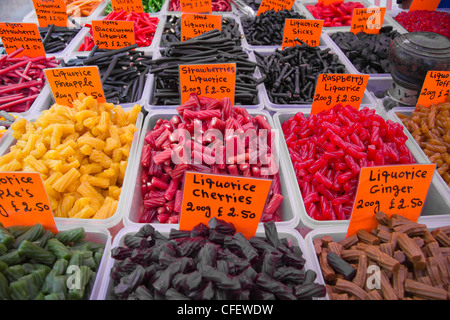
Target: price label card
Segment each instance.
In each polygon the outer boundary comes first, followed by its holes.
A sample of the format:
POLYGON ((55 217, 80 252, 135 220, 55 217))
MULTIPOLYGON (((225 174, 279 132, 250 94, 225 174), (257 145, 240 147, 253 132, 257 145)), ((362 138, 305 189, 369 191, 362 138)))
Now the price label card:
POLYGON ((349 74, 320 74, 317 81, 312 107, 311 114, 317 114, 325 110, 328 110, 340 103, 351 106, 358 110, 362 100, 369 79, 369 75, 349 74))
POLYGON ((181 19, 181 41, 185 41, 200 35, 204 33, 212 30, 217 29, 221 31, 222 22, 222 18, 220 15, 198 14, 182 14, 181 19))
POLYGON ((422 10, 434 11, 437 9, 439 5, 441 0, 413 0, 410 6, 409 11, 422 10))
POLYGON ((92 96, 100 103, 106 102, 101 81, 99 70, 97 66, 86 66, 84 67, 49 68, 44 70, 47 79, 55 99, 56 103, 69 106, 72 106, 73 101, 77 99, 79 93, 83 93, 88 96, 92 96))
POLYGON ((25 172, 0 172, 0 221, 4 227, 8 227, 18 225, 30 226, 39 223, 44 227, 56 233, 57 230, 51 208, 45 188, 39 173, 25 172))
POLYGON ((344 2, 344 0, 320 0, 317 2, 322 3, 325 5, 329 5, 332 4, 336 2, 344 2))
POLYGON ((229 97, 233 106, 234 104, 236 71, 236 63, 226 63, 224 64, 184 65, 179 65, 181 103, 184 103, 189 100, 190 94, 195 92, 200 96, 204 96, 217 99, 221 99, 225 97, 229 97))
POLYGON ((210 174, 206 174, 195 172, 186 172, 184 182, 184 189, 181 214, 180 215, 180 230, 190 230, 200 223, 207 225, 209 220, 213 217, 233 223, 237 231, 241 233, 248 238, 254 236, 259 222, 267 201, 266 201, 273 181, 269 179, 258 179, 239 176, 234 176, 210 174))
POLYGON ((111 0, 112 7, 114 11, 123 11, 130 12, 132 11, 138 13, 143 13, 144 11, 142 0, 111 0))
POLYGON ((355 34, 362 32, 369 34, 379 34, 381 28, 383 24, 386 8, 384 7, 382 8, 379 7, 375 8, 357 8, 353 10, 351 25, 351 31, 355 34))
POLYGON ((296 0, 262 0, 257 12, 257 16, 267 11, 273 10, 276 12, 286 9, 290 11, 292 7, 295 1, 296 0))
POLYGON ((310 46, 315 47, 319 45, 321 37, 321 34, 324 22, 323 20, 314 20, 292 19, 285 19, 284 31, 283 38, 282 49, 300 44, 302 44, 295 39, 301 40, 306 43, 310 46))
POLYGON ((37 24, 33 23, 0 23, 0 36, 7 54, 10 54, 23 46, 24 50, 14 57, 20 57, 25 56, 32 57, 45 56, 45 51, 37 24))
POLYGON ((212 1, 210 0, 180 0, 181 12, 186 13, 212 13, 212 1))
POLYGON ((447 101, 447 98, 450 94, 450 71, 428 71, 422 87, 422 89, 417 102, 417 106, 422 105, 429 108, 432 104, 437 104, 442 103, 447 101))
POLYGON ((364 229, 370 232, 377 224, 375 214, 379 212, 384 212, 389 216, 393 214, 399 214, 413 221, 417 221, 421 213, 436 166, 425 164, 415 164, 411 165, 398 165, 361 168, 359 183, 347 233, 347 237, 353 235, 360 229, 364 229))
POLYGON ((93 20, 92 25, 93 35, 95 43, 101 49, 118 49, 130 46, 135 44, 135 36, 134 21, 120 21, 98 20, 93 20))
POLYGON ((33 0, 34 7, 39 24, 40 27, 46 27, 53 24, 53 25, 63 27, 68 27, 68 18, 66 10, 66 5, 64 0, 33 0))

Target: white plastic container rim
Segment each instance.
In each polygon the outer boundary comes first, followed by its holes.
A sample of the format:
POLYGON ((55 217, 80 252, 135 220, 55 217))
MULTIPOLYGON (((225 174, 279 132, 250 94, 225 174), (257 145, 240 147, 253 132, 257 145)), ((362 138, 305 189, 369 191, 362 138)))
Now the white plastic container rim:
POLYGON ((96 273, 96 278, 90 296, 89 300, 97 300, 100 290, 102 286, 103 276, 106 270, 107 259, 111 249, 112 239, 110 232, 105 228, 100 227, 81 224, 77 224, 69 223, 65 221, 60 221, 55 223, 58 231, 65 231, 74 229, 80 227, 84 228, 86 235, 85 240, 90 241, 96 243, 100 243, 105 244, 104 251, 101 261, 96 273))
MULTIPOLYGON (((292 190, 295 194, 294 199, 298 200, 296 205, 300 208, 299 212, 300 216, 300 225, 309 228, 314 229, 326 227, 344 226, 348 226, 350 220, 344 220, 322 221, 313 219, 308 215, 304 204, 302 195, 297 181, 296 176, 285 139, 281 144, 281 152, 287 155, 285 160, 287 164, 286 163, 287 174, 291 181, 292 190)), ((448 210, 449 206, 448 201, 436 183, 436 177, 433 178, 427 198, 429 203, 438 206, 442 211, 435 215, 428 214, 423 216, 424 219, 434 219, 434 217, 440 217, 444 218, 449 214, 448 210), (436 197, 442 202, 432 201, 428 200, 431 197, 436 197)), ((273 117, 275 128, 276 128, 282 131, 282 124, 281 117, 291 117, 301 111, 305 116, 309 116, 311 109, 304 108, 302 109, 288 109, 275 113, 273 117)), ((367 107, 377 110, 375 112, 386 120, 388 120, 386 112, 381 112, 378 105, 371 105, 369 106, 361 105, 360 109, 367 107)), ((411 142, 409 138, 406 144, 410 150, 414 157, 415 155, 411 146, 411 142)), ((420 159, 416 158, 416 162, 420 162, 420 159)))
MULTIPOLYGON (((145 141, 145 137, 148 131, 152 120, 156 118, 163 118, 170 119, 170 117, 179 113, 175 110, 157 112, 150 112, 145 118, 139 142, 136 153, 136 160, 130 176, 130 182, 126 183, 130 190, 127 196, 127 204, 125 205, 126 211, 123 220, 124 226, 141 226, 147 224, 136 222, 130 218, 132 211, 139 210, 138 215, 142 207, 135 208, 133 202, 136 201, 142 206, 142 197, 140 193, 140 186, 138 182, 141 170, 140 159, 145 141)), ((282 131, 277 132, 281 147, 277 152, 279 161, 279 171, 282 193, 284 197, 283 204, 283 217, 286 213, 289 219, 275 223, 276 225, 294 228, 299 224, 300 220, 299 210, 303 210, 297 205, 295 200, 297 196, 294 192, 294 189, 289 178, 289 172, 287 168, 286 158, 289 156, 283 148, 281 140, 283 140, 282 131)), ((264 111, 260 111, 248 110, 249 114, 255 116, 259 114, 265 116, 273 129, 278 129, 274 126, 272 118, 268 112, 264 111)), ((178 228, 180 224, 168 224, 152 223, 159 225, 166 225, 178 228)), ((259 225, 263 225, 260 221, 259 225)))
MULTIPOLYGON (((318 278, 320 278, 322 282, 325 282, 317 255, 315 253, 314 245, 313 243, 314 239, 319 238, 325 235, 328 235, 332 237, 334 241, 340 241, 346 237, 348 227, 344 226, 337 226, 333 227, 325 227, 316 229, 311 231, 306 235, 305 240, 306 247, 307 249, 308 259, 313 265, 314 270, 319 270, 318 278)), ((418 223, 422 224, 426 224, 429 230, 432 230, 444 226, 450 226, 450 219, 446 218, 438 219, 429 219, 419 218, 418 223)), ((328 294, 326 299, 330 300, 329 299, 328 294)))
MULTIPOLYGON (((129 197, 131 179, 133 165, 136 160, 136 153, 141 131, 143 120, 143 114, 142 112, 137 116, 136 126, 137 130, 134 134, 127 163, 124 180, 122 186, 118 204, 116 212, 111 217, 104 219, 91 219, 65 218, 55 217, 54 219, 57 223, 64 222, 71 224, 75 224, 88 227, 88 226, 103 227, 107 229, 110 229, 118 225, 123 220, 124 212, 128 211, 126 206, 128 197, 129 197)), ((8 152, 11 146, 15 144, 16 140, 10 131, 5 133, 4 141, 0 145, 0 156, 2 156, 8 152)), ((34 121, 39 115, 33 113, 33 117, 25 117, 29 121, 34 121)), ((124 108, 124 112, 130 109, 124 108)))
MULTIPOLYGON (((111 257, 111 250, 118 247, 123 246, 124 237, 129 234, 133 234, 139 231, 142 226, 134 226, 129 226, 122 229, 116 236, 113 241, 110 252, 108 254, 100 291, 97 297, 100 300, 110 300, 109 295, 112 289, 111 270, 116 260, 111 257)), ((302 236, 294 229, 287 227, 276 225, 279 239, 287 238, 291 245, 299 247, 303 253, 303 257, 306 261, 304 266, 304 270, 311 270, 317 273, 316 283, 324 285, 323 277, 320 277, 321 272, 311 260, 310 262, 310 256, 307 252, 308 249, 302 236)), ((173 226, 167 225, 151 224, 156 230, 165 236, 169 235, 171 229, 178 229, 173 226)), ((264 237, 265 235, 263 226, 258 226, 255 236, 260 236, 264 237)), ((317 300, 324 300, 322 298, 317 300)))

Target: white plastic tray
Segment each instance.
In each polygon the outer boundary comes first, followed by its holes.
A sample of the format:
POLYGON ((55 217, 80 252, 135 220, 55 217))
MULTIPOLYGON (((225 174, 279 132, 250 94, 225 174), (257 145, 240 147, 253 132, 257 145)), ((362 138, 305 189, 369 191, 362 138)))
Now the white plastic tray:
MULTIPOLYGON (((114 235, 122 222, 125 211, 128 212, 129 208, 127 207, 129 194, 131 189, 129 184, 131 183, 130 177, 132 174, 132 169, 136 160, 136 153, 143 121, 142 111, 138 116, 136 123, 137 130, 134 134, 126 169, 126 171, 116 212, 111 217, 104 219, 89 219, 67 218, 54 217, 57 223, 62 222, 69 224, 77 224, 83 226, 88 226, 107 229, 114 235)), ((0 156, 1 156, 9 152, 11 146, 12 146, 16 143, 16 139, 12 137, 10 130, 5 135, 3 143, 0 144, 0 156)), ((25 118, 29 121, 34 121, 41 113, 35 113, 25 118)), ((125 111, 129 110, 124 108, 125 111)))
MULTIPOLYGON (((147 133, 152 129, 159 118, 169 119, 174 115, 178 114, 176 110, 169 110, 171 111, 150 112, 146 117, 143 125, 139 143, 136 154, 136 158, 130 179, 134 182, 129 185, 130 191, 127 198, 130 203, 126 206, 130 209, 125 214, 123 224, 126 226, 141 226, 146 223, 138 223, 143 205, 143 201, 140 188, 140 180, 142 169, 140 162, 143 147, 145 142, 144 140, 147 133)), ((299 224, 299 210, 303 210, 296 203, 295 198, 298 196, 294 193, 289 176, 289 171, 286 170, 286 165, 285 160, 288 156, 282 149, 277 152, 279 160, 280 178, 282 195, 284 196, 281 222, 276 222, 277 225, 294 228, 299 224)), ((248 110, 251 115, 255 116, 259 114, 263 115, 267 118, 270 125, 275 129, 273 122, 269 114, 264 111, 258 111, 248 110)), ((281 130, 277 132, 280 142, 278 145, 282 144, 284 139, 281 130)), ((179 224, 167 224, 167 225, 178 228, 179 224)))
MULTIPOLYGON (((319 261, 315 251, 313 242, 315 238, 320 238, 325 235, 332 236, 333 240, 337 242, 342 240, 346 237, 347 229, 349 229, 345 226, 336 226, 334 227, 326 227, 313 230, 307 234, 305 238, 305 242, 307 249, 308 259, 313 265, 314 270, 320 270, 318 278, 320 277, 324 283, 324 280, 319 261)), ((426 224, 431 231, 436 228, 450 225, 450 219, 427 219, 419 218, 418 223, 422 224, 426 224)))
MULTIPOLYGON (((316 269, 316 264, 311 263, 305 242, 299 233, 295 230, 287 227, 277 226, 278 235, 280 239, 286 238, 294 246, 298 246, 301 250, 306 261, 304 266, 304 270, 313 270, 317 275, 315 282, 323 285, 324 283, 323 277, 318 276, 321 274, 320 269, 316 269)), ((115 259, 111 258, 111 254, 109 252, 107 259, 100 292, 98 296, 98 300, 111 300, 109 297, 113 287, 113 283, 111 280, 111 269, 114 265, 115 259)), ((130 234, 134 234, 140 230, 140 226, 127 226, 119 232, 115 238, 111 247, 111 249, 123 246, 124 241, 123 240, 126 235, 130 234)), ((158 225, 152 224, 156 231, 161 232, 164 236, 168 236, 171 228, 178 229, 171 226, 158 225)), ((263 226, 258 226, 255 236, 265 237, 264 229, 263 226)))
MULTIPOLYGON (((291 179, 290 183, 294 192, 296 194, 294 198, 297 200, 297 206, 301 209, 299 210, 300 218, 300 225, 312 229, 327 227, 344 226, 348 226, 350 220, 321 221, 311 218, 307 213, 303 200, 291 159, 285 140, 280 145, 282 154, 287 154, 286 158, 287 164, 287 176, 291 179)), ((432 217, 437 216, 447 216, 450 212, 450 206, 446 197, 443 193, 437 181, 437 177, 433 177, 425 203, 422 212, 423 217, 428 216, 432 217)), ((281 130, 281 125, 297 113, 302 112, 305 116, 309 116, 311 109, 288 109, 275 113, 273 117, 275 128, 281 130)), ((379 106, 367 106, 361 105, 361 108, 368 107, 376 109, 376 113, 388 121, 387 113, 382 110, 379 106)), ((416 157, 411 139, 408 139, 406 145, 411 151, 414 157, 416 157)), ((423 163, 420 158, 416 159, 417 163, 423 163)))

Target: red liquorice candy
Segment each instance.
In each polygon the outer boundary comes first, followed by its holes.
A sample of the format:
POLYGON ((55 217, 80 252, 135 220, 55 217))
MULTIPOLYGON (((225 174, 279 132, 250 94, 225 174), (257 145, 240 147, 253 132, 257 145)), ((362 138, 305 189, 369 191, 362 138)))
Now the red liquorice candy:
POLYGON ((359 178, 360 168, 373 166, 395 164, 410 164, 416 162, 406 145, 407 137, 404 133, 402 125, 389 120, 385 121, 382 117, 376 114, 374 109, 364 108, 358 111, 352 107, 339 104, 330 110, 306 117, 302 113, 298 113, 282 124, 282 128, 300 189, 305 207, 309 216, 316 220, 345 220, 350 218, 359 178))

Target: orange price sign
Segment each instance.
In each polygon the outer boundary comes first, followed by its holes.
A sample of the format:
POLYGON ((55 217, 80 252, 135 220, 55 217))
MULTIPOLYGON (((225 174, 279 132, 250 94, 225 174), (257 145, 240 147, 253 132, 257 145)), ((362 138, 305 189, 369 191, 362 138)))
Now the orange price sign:
POLYGON ((40 27, 46 27, 53 24, 53 25, 63 27, 67 27, 68 23, 68 18, 66 10, 66 5, 64 0, 33 0, 33 3, 38 21, 40 27))
POLYGON ((224 64, 219 64, 179 65, 179 71, 180 83, 181 103, 188 101, 191 93, 196 93, 200 96, 204 96, 217 99, 221 99, 225 97, 229 97, 233 106, 234 104, 236 71, 236 63, 226 63, 224 64))
POLYGON ((7 54, 10 54, 23 47, 23 51, 16 55, 16 57, 20 57, 25 56, 32 57, 45 56, 45 51, 37 24, 33 23, 0 23, 0 36, 7 54))
POLYGON ((118 49, 130 46, 135 44, 135 36, 134 21, 121 21, 99 20, 93 20, 92 25, 93 35, 95 43, 101 49, 118 49))
POLYGON ((429 107, 433 104, 437 104, 442 103, 447 101, 447 98, 450 94, 450 71, 428 71, 423 84, 422 89, 417 102, 417 106, 421 105, 425 107, 429 107))
POLYGON ((351 74, 320 74, 317 81, 312 107, 311 114, 317 114, 323 111, 328 110, 339 104, 349 105, 358 110, 363 98, 367 84, 369 79, 369 75, 351 74))
POLYGON ((383 24, 384 18, 386 11, 386 7, 380 8, 381 7, 372 8, 357 8, 353 10, 351 25, 351 31, 355 34, 362 32, 369 34, 379 34, 381 28, 383 24))
POLYGON ((239 176, 233 176, 213 174, 206 174, 195 172, 186 172, 184 181, 182 207, 180 215, 180 230, 190 230, 200 223, 207 225, 209 220, 213 217, 229 222, 233 223, 237 231, 242 233, 247 239, 255 235, 256 230, 267 201, 267 198, 273 181, 269 179, 251 178, 239 176))
POLYGON ((185 41, 198 36, 213 29, 217 29, 221 31, 222 22, 222 18, 220 15, 200 14, 190 14, 182 14, 181 19, 181 41, 185 41))
POLYGON ((135 12, 140 13, 144 12, 142 0, 111 0, 111 4, 114 11, 122 11, 131 12, 131 11, 135 12))
POLYGON ((78 94, 83 93, 87 96, 92 96, 100 103, 106 102, 98 67, 96 66, 85 66, 83 67, 76 67, 54 68, 45 69, 44 72, 51 89, 56 102, 63 105, 72 106, 72 102, 78 98, 78 94))
POLYGON ((347 237, 353 235, 360 229, 364 229, 370 232, 377 224, 375 217, 375 213, 383 212, 390 216, 393 214, 399 214, 413 221, 417 221, 421 213, 436 166, 437 165, 419 164, 414 164, 410 165, 398 165, 361 168, 359 183, 355 199, 347 233, 347 237))
POLYGON ((19 225, 29 226, 39 223, 44 227, 56 233, 57 229, 46 191, 41 177, 39 173, 27 172, 0 172, 0 221, 4 227, 19 225))
POLYGON ((324 22, 323 20, 314 20, 292 19, 286 19, 285 21, 283 38, 282 49, 300 44, 302 44, 295 39, 298 39, 306 43, 310 46, 315 47, 319 45, 321 37, 321 34, 324 22))
POLYGON ((410 6, 409 11, 422 10, 434 11, 437 9, 439 5, 441 0, 413 0, 410 6))
POLYGON ((210 0, 180 0, 181 12, 186 13, 212 13, 212 1, 210 0))
POLYGON ((344 0, 320 0, 317 2, 322 3, 325 5, 329 5, 332 4, 336 2, 344 2, 344 0))
POLYGON ((273 10, 276 12, 287 9, 287 10, 291 10, 292 7, 295 1, 296 0, 262 0, 257 12, 257 16, 267 11, 273 10))

